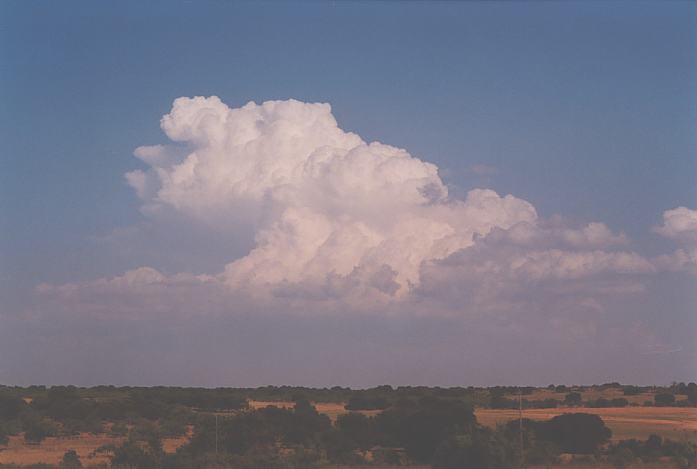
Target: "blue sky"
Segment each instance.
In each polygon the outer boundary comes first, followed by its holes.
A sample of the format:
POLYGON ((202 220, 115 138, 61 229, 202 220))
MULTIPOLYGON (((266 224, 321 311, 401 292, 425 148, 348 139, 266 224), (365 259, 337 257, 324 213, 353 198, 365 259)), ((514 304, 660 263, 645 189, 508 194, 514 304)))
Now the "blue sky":
MULTIPOLYGON (((45 332, 56 326, 47 311, 75 305, 50 306, 35 293, 38 284, 60 285, 113 277, 144 265, 168 274, 220 272, 228 262, 245 255, 254 244, 248 228, 214 232, 182 220, 156 220, 138 211, 143 203, 124 179, 125 172, 148 167, 132 156, 135 147, 168 142, 158 123, 179 96, 217 96, 232 109, 253 101, 296 99, 305 102, 329 102, 340 128, 356 133, 367 142, 375 140, 407 150, 414 157, 436 164, 452 196, 464 198, 470 189, 484 187, 528 201, 543 219, 560 215, 574 225, 597 221, 629 238, 628 250, 649 258, 676 250, 675 239, 651 231, 662 222, 662 212, 678 207, 697 208, 697 168, 695 126, 697 119, 697 7, 687 2, 533 3, 342 2, 270 3, 212 2, 7 2, 0 5, 0 137, 4 147, 0 155, 0 294, 4 299, 0 314, 19 341, 36 342, 39 335, 75 382, 105 382, 109 376, 72 371, 63 342, 71 340, 69 331, 45 332), (106 242, 118 229, 141 231, 136 241, 106 242), (34 327, 21 318, 32 315, 34 327)), ((676 368, 659 370, 655 361, 626 375, 633 380, 651 381, 694 377, 694 276, 683 271, 652 275, 643 300, 613 298, 598 326, 615 317, 649 331, 665 350, 679 349, 676 368)), ((35 364, 0 364, 0 381, 61 380, 40 367, 35 364)), ((174 371, 160 380, 210 384, 255 384, 274 380, 273 372, 227 381, 212 374, 178 376, 174 371)), ((506 372, 515 366, 497 363, 495 373, 467 369, 471 382, 509 382, 506 372)), ((393 323, 380 317, 376 342, 390 343, 390 328, 412 328, 414 323, 400 317, 393 323)), ((162 356, 169 339, 144 336, 139 343, 144 356, 162 356)), ((411 354, 443 342, 443 319, 433 317, 431 334, 411 354)), ((383 365, 369 372, 353 371, 347 384, 379 384, 383 365)), ((109 358, 110 369, 120 382, 139 382, 118 358, 109 358)), ((354 317, 324 325, 326 335, 342 335, 342 321, 361 331, 366 324, 354 317)), ((446 369, 415 381, 458 384, 446 369)), ((639 367, 624 348, 610 361, 620 368, 639 367)), ((409 382, 416 372, 406 365, 393 382, 409 382)), ((566 379, 573 374, 538 372, 533 379, 566 379)), ((586 380, 610 378, 613 370, 587 371, 586 380)), ((448 364, 458 349, 446 347, 434 354, 448 364)), ((99 354, 88 339, 78 352, 99 354)), ((344 350, 350 355, 351 341, 342 339, 344 350)), ((318 374, 314 385, 331 380, 318 374)), ((100 332, 83 331, 97 341, 100 332)), ((210 354, 225 356, 224 348, 210 354)))

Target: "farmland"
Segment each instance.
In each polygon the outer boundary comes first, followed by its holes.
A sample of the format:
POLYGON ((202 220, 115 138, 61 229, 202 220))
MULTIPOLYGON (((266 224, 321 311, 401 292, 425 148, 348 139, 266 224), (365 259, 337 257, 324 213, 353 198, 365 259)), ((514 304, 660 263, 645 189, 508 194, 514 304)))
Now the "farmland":
POLYGON ((444 467, 442 461, 466 457, 474 444, 478 445, 475 455, 497 461, 490 467, 515 469, 519 461, 519 405, 524 416, 524 439, 529 442, 530 467, 543 460, 545 468, 614 467, 620 455, 625 468, 646 469, 670 468, 690 457, 697 460, 697 407, 694 402, 697 385, 681 383, 662 387, 623 386, 615 383, 599 386, 576 386, 465 388, 400 387, 380 386, 372 389, 275 387, 249 389, 70 387, 0 387, 0 464, 24 466, 41 463, 63 468, 68 452, 85 467, 189 468, 194 467, 310 467, 386 469, 392 467, 444 467), (588 452, 595 454, 593 462, 588 464, 588 452))
MULTIPOLYGON (((525 409, 522 417, 534 420, 546 420, 565 413, 583 412, 598 415, 613 432, 612 441, 627 439, 646 439, 649 435, 654 434, 667 438, 683 441, 691 441, 697 443, 697 408, 657 407, 640 407, 609 408, 591 408, 561 407, 553 409, 525 409)), ((518 410, 511 409, 499 409, 475 408, 475 415, 479 423, 493 428, 499 425, 519 418, 518 410)), ((339 415, 346 414, 345 403, 314 403, 317 411, 328 416, 334 422, 339 415)), ((286 401, 250 401, 250 407, 257 409, 271 405, 286 408, 292 408, 294 402, 286 401)), ((358 411, 367 416, 376 415, 380 411, 358 411)), ((593 398, 597 398, 598 393, 594 393, 593 398)))
MULTIPOLYGON (((39 444, 29 444, 19 435, 9 437, 9 442, 4 447, 0 446, 0 464, 30 465, 40 463, 59 464, 66 451, 72 450, 76 451, 84 466, 91 465, 108 464, 110 460, 110 453, 106 451, 100 452, 99 448, 109 445, 118 445, 124 443, 125 437, 116 437, 105 434, 98 434, 82 433, 76 436, 58 437, 48 437, 39 444)), ((173 453, 188 441, 187 435, 174 438, 165 438, 162 441, 164 453, 173 453)))
MULTIPOLYGON (((654 434, 677 440, 697 442, 697 408, 656 407, 591 408, 582 409, 567 407, 552 409, 525 409, 522 417, 534 420, 546 420, 561 414, 582 411, 600 416, 613 433, 611 437, 613 441, 628 439, 646 439, 649 435, 654 434)), ((487 409, 479 408, 474 411, 479 423, 492 427, 519 418, 518 411, 506 409, 487 409)))

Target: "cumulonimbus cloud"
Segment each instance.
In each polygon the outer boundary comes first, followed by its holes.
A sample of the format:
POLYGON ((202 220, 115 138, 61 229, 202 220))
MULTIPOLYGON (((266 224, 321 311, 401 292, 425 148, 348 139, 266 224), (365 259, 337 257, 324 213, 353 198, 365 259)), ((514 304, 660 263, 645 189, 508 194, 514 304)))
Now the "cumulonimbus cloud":
POLYGON ((637 254, 601 251, 605 246, 626 244, 625 235, 613 233, 602 223, 592 223, 580 228, 543 226, 534 207, 524 200, 485 189, 472 189, 463 200, 450 198, 436 166, 410 155, 407 151, 377 142, 366 143, 357 135, 340 129, 328 104, 305 103, 293 100, 251 103, 232 109, 215 96, 175 99, 171 112, 162 118, 161 127, 173 144, 140 147, 134 152, 149 168, 128 173, 125 177, 142 200, 145 214, 171 208, 203 223, 253 224, 256 228, 255 246, 247 256, 229 261, 219 278, 232 289, 266 287, 284 290, 300 285, 302 290, 337 295, 350 289, 371 290, 392 297, 404 297, 420 285, 422 265, 435 263, 471 246, 494 231, 506 232, 513 243, 539 245, 528 257, 511 263, 511 268, 537 277, 554 276, 576 277, 599 272, 646 272, 651 267, 637 254))
MULTIPOLYGON (((146 166, 125 175, 142 202, 141 210, 156 223, 159 213, 175 212, 197 227, 254 232, 251 250, 241 256, 228 254, 240 249, 220 249, 221 269, 204 274, 181 273, 168 275, 152 267, 138 267, 114 277, 60 285, 40 285, 39 292, 58 309, 120 312, 127 317, 155 312, 175 315, 202 314, 225 315, 236 311, 313 313, 356 312, 470 316, 496 312, 496 316, 521 317, 532 314, 578 317, 602 310, 617 297, 644 292, 647 275, 662 270, 677 270, 677 258, 683 251, 650 260, 628 249, 631 240, 601 223, 574 224, 558 216, 542 218, 530 202, 486 189, 471 189, 464 198, 451 197, 435 165, 414 157, 405 150, 377 142, 369 143, 339 127, 329 105, 277 100, 232 109, 215 97, 175 99, 172 110, 161 119, 161 127, 171 143, 136 148, 135 155, 146 166)), ((667 211, 666 223, 655 231, 677 240, 691 239, 690 210, 667 211)))

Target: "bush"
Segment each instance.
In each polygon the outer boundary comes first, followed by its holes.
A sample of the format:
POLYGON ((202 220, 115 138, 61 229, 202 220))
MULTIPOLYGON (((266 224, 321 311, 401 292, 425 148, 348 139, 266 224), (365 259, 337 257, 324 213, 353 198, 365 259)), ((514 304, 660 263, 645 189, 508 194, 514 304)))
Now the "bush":
POLYGON ((557 445, 563 452, 579 454, 586 454, 595 452, 600 445, 608 441, 612 434, 611 430, 607 427, 599 416, 585 413, 571 413, 557 416, 548 421, 536 423, 534 426, 536 435, 543 440, 549 441, 557 445))
POLYGON ((25 402, 19 397, 4 392, 0 394, 0 420, 9 420, 18 418, 20 414, 27 406, 25 402))
POLYGON ((35 444, 41 443, 46 437, 57 435, 57 427, 50 421, 32 418, 23 424, 24 430, 24 438, 28 443, 35 444))
POLYGON ((672 406, 675 402, 675 396, 670 393, 659 393, 654 396, 654 402, 656 406, 672 406))
POLYGON ((145 449, 132 440, 127 440, 124 444, 114 449, 112 460, 112 467, 118 467, 123 466, 132 469, 149 469, 159 467, 159 463, 161 455, 145 449))
POLYGON ((501 438, 499 434, 483 429, 470 434, 460 435, 454 435, 445 440, 438 448, 433 458, 432 469, 459 469, 466 468, 489 469, 503 469, 517 467, 514 456, 514 452, 511 448, 509 442, 501 438))
POLYGON ((336 426, 347 439, 353 444, 354 448, 359 448, 363 450, 368 450, 373 445, 377 438, 375 427, 374 419, 358 413, 349 413, 337 417, 336 426))
POLYGON ((78 455, 75 450, 67 450, 64 454, 61 462, 59 467, 62 469, 78 469, 83 467, 80 460, 78 455))
POLYGON ((635 439, 627 440, 623 440, 610 446, 607 451, 609 455, 609 460, 622 459, 617 455, 622 454, 627 455, 631 453, 635 458, 640 458, 644 461, 655 461, 663 457, 671 457, 677 467, 688 468, 692 469, 697 468, 697 444, 686 442, 680 442, 662 438, 656 435, 651 435, 644 441, 640 441, 635 439))
POLYGON ((416 403, 401 405, 383 412, 375 417, 376 429, 384 435, 385 443, 405 448, 408 456, 417 462, 424 463, 430 462, 438 446, 448 437, 457 434, 464 434, 471 433, 477 425, 472 409, 468 406, 459 401, 433 398, 422 398, 416 403))
POLYGON ((570 392, 565 396, 564 403, 567 405, 572 406, 576 406, 581 405, 582 401, 582 397, 580 393, 576 392, 570 392))
POLYGON ((693 382, 692 382, 687 385, 686 393, 687 397, 687 399, 690 404, 697 405, 697 384, 693 382))

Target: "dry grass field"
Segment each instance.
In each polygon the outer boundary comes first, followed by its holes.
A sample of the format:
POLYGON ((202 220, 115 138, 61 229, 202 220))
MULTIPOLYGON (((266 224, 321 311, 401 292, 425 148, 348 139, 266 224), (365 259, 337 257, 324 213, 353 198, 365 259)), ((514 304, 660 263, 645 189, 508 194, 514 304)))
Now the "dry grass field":
MULTIPOLYGON (((598 414, 613 431, 613 440, 618 440, 631 438, 646 439, 651 433, 676 440, 697 442, 697 408, 659 407, 630 407, 620 408, 596 408, 562 407, 554 409, 525 409, 522 416, 535 420, 546 420, 563 413, 578 412, 598 414)), ((8 446, 0 446, 0 463, 12 463, 20 465, 39 463, 58 463, 67 450, 76 450, 84 466, 109 462, 108 454, 94 452, 101 446, 112 444, 118 445, 123 441, 124 437, 113 437, 106 434, 83 434, 74 437, 48 438, 38 445, 27 444, 21 436, 11 436, 8 446)), ((518 410, 476 408, 475 413, 480 423, 492 427, 518 418, 518 410)), ((338 416, 348 412, 344 407, 344 403, 313 403, 318 411, 328 416, 334 422, 338 416)), ((190 436, 162 439, 165 452, 174 452, 187 441, 190 436)), ((272 405, 283 408, 291 408, 295 403, 286 401, 253 401, 248 402, 251 408, 257 409, 272 405)), ((603 467, 579 462, 572 462, 557 466, 545 466, 545 468, 585 469, 603 467)), ((557 393, 543 389, 526 398, 530 399, 561 398, 557 393)), ((619 397, 605 390, 597 395, 584 392, 584 399, 590 399, 619 397)), ((633 469, 661 469, 671 466, 664 463, 629 466, 633 469)), ((641 401, 653 399, 649 396, 630 396, 641 401)), ((375 415, 381 411, 359 411, 365 415, 375 415)))
MULTIPOLYGON (((631 439, 629 438, 645 439, 652 433, 664 437, 682 441, 690 441, 697 442, 697 408, 657 407, 590 408, 574 408, 569 407, 552 409, 527 409, 523 411, 523 417, 535 420, 545 420, 564 413, 581 412, 595 414, 600 416, 613 433, 612 440, 631 439)), ((483 424, 492 427, 518 418, 518 411, 506 409, 476 409, 475 413, 478 421, 483 424)))
MULTIPOLYGON (((523 411, 523 417, 535 420, 546 420, 561 414, 578 412, 598 414, 613 432, 613 440, 630 439, 630 438, 645 439, 651 434, 682 441, 690 441, 697 442, 697 408, 659 407, 588 408, 568 407, 561 407, 553 409, 527 409, 523 411)), ((492 427, 518 418, 518 411, 506 409, 490 409, 476 408, 475 413, 478 421, 483 424, 492 427)), ((318 412, 327 414, 334 422, 338 416, 348 412, 344 407, 344 403, 315 403, 318 412)), ((294 403, 285 401, 249 401, 250 407, 257 409, 272 405, 285 408, 291 408, 294 403)), ((376 415, 380 411, 359 411, 365 415, 376 415)), ((608 397, 608 393, 604 392, 601 397, 608 397)))
MULTIPOLYGON (((334 423, 338 416, 349 412, 344 407, 346 403, 326 403, 320 402, 314 403, 313 404, 319 413, 327 415, 334 423)), ((257 401, 251 400, 249 403, 250 408, 257 409, 269 406, 274 406, 282 408, 291 408, 294 406, 294 402, 284 401, 257 401)), ((380 410, 362 410, 357 412, 367 416, 372 416, 380 413, 380 410)))
MULTIPOLYGON (((75 450, 79 456, 84 466, 109 462, 109 456, 105 453, 94 453, 98 448, 105 445, 118 445, 124 441, 124 437, 115 437, 104 434, 95 435, 83 433, 78 436, 70 437, 48 437, 39 444, 27 444, 21 435, 15 436, 10 436, 10 440, 7 446, 0 446, 0 463, 7 464, 27 465, 41 463, 58 464, 67 450, 75 450)), ((186 443, 189 437, 184 436, 176 438, 166 438, 162 440, 164 452, 173 453, 179 447, 186 443)))
MULTIPOLYGON (((600 398, 610 399, 619 398, 625 398, 631 404, 637 404, 642 405, 647 401, 653 402, 655 393, 651 391, 631 396, 624 395, 622 389, 618 388, 588 388, 576 391, 580 393, 584 401, 596 400, 600 398)), ((563 402, 568 391, 559 393, 545 388, 538 388, 528 395, 524 395, 522 399, 534 400, 556 399, 563 402)), ((512 399, 518 400, 518 394, 514 395, 507 395, 506 397, 512 399)))

